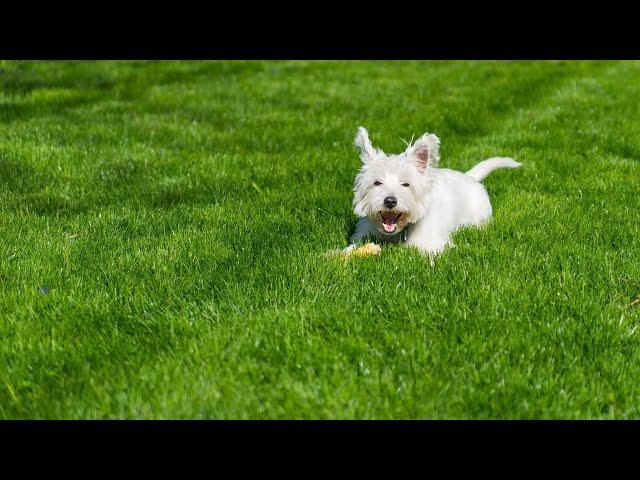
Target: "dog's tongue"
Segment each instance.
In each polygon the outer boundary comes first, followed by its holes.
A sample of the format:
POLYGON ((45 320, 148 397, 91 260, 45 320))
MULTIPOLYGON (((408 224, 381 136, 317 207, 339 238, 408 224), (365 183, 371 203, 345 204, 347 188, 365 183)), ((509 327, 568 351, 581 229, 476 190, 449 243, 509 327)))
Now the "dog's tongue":
POLYGON ((393 212, 383 212, 382 215, 383 223, 383 227, 385 231, 389 233, 393 232, 396 228, 397 224, 397 214, 393 212))

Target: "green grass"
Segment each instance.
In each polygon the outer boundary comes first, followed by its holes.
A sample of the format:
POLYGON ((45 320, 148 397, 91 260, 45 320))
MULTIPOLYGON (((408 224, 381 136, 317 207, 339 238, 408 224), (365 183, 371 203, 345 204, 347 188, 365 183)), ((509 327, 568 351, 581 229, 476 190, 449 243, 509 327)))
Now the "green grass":
POLYGON ((629 305, 640 295, 640 63, 630 62, 1 62, 0 69, 0 418, 640 418, 640 306, 629 305), (512 156, 523 163, 522 169, 498 171, 485 181, 495 214, 487 228, 461 230, 434 266, 413 249, 385 245, 381 257, 341 261, 323 257, 325 251, 344 246, 355 223, 351 208, 351 186, 360 162, 351 143, 358 125, 366 125, 374 143, 390 153, 404 149, 403 139, 429 131, 442 137, 442 166, 464 170, 490 155, 512 156))

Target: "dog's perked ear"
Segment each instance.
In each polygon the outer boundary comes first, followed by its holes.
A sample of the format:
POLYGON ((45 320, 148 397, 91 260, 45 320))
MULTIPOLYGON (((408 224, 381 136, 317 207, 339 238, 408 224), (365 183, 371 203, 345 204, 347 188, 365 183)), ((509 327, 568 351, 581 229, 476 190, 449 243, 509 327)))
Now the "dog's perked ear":
POLYGON ((374 159, 378 155, 383 152, 380 150, 373 147, 369 138, 367 130, 364 127, 360 126, 357 131, 356 138, 355 136, 354 144, 358 150, 361 160, 366 163, 374 159))
POLYGON ((425 133, 412 145, 407 148, 406 154, 414 159, 417 167, 420 172, 424 172, 429 167, 436 167, 439 160, 439 151, 440 139, 434 134, 425 133))

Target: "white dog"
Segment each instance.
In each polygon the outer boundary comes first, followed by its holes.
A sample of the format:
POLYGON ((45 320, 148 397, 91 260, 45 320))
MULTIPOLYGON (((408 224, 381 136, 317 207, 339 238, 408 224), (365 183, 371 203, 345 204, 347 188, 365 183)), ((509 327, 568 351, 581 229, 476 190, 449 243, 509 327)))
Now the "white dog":
POLYGON ((360 217, 349 245, 343 252, 348 255, 360 240, 369 237, 382 241, 398 243, 403 242, 416 247, 425 254, 434 255, 442 252, 445 247, 452 244, 451 234, 460 227, 472 225, 480 226, 489 220, 492 214, 492 209, 487 192, 480 182, 494 170, 501 168, 518 168, 521 164, 510 158, 494 157, 481 162, 466 173, 438 168, 440 138, 433 134, 425 134, 399 155, 386 155, 383 151, 372 146, 366 128, 360 127, 355 138, 355 144, 359 151, 363 166, 355 178, 353 206, 355 214, 360 217))

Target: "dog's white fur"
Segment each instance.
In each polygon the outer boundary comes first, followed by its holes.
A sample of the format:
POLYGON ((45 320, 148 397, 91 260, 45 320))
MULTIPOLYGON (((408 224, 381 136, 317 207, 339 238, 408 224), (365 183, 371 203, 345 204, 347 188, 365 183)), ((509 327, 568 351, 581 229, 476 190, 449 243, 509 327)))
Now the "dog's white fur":
POLYGON ((463 226, 481 226, 489 220, 492 214, 492 209, 487 192, 480 182, 494 170, 501 168, 518 168, 521 164, 510 158, 494 157, 481 162, 466 173, 438 168, 440 139, 435 135, 426 133, 401 154, 389 155, 372 146, 366 128, 359 127, 355 141, 363 165, 355 178, 353 204, 355 213, 359 218, 355 232, 350 239, 350 244, 343 252, 348 253, 355 248, 357 242, 369 237, 382 241, 398 243, 405 228, 409 228, 406 243, 419 249, 425 254, 434 255, 443 251, 446 246, 452 245, 451 233, 463 226), (389 216, 391 211, 402 215, 396 220, 383 220, 382 212, 389 216), (385 199, 395 198, 398 204, 392 208, 385 206, 385 199), (387 223, 387 229, 396 228, 392 233, 386 232, 383 223, 387 223))

